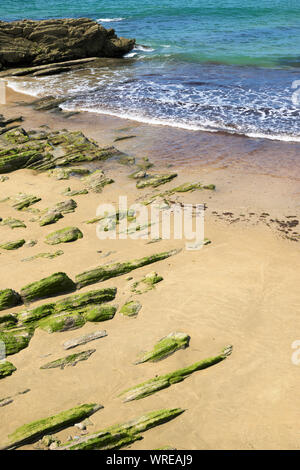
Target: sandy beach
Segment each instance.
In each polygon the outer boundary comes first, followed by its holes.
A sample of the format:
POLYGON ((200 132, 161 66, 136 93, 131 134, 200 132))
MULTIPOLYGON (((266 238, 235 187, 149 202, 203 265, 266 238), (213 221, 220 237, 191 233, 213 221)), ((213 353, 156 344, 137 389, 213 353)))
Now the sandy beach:
MULTIPOLYGON (((60 271, 66 272, 72 279, 79 273, 95 266, 131 260, 173 249, 182 249, 175 256, 112 279, 82 288, 80 293, 103 287, 117 287, 117 295, 113 304, 119 307, 114 319, 99 323, 86 323, 82 328, 50 334, 37 328, 28 347, 8 358, 18 370, 0 382, 1 398, 14 396, 13 402, 1 408, 0 443, 5 446, 9 434, 22 425, 84 403, 98 403, 105 406, 90 418, 89 434, 160 408, 182 408, 186 411, 176 419, 143 433, 143 439, 131 445, 130 449, 154 449, 166 446, 179 449, 299 449, 298 366, 292 362, 292 344, 297 338, 300 298, 297 273, 300 267, 297 224, 291 228, 285 222, 299 218, 298 180, 286 175, 257 171, 256 156, 251 163, 241 149, 252 146, 271 154, 275 148, 279 155, 295 153, 297 144, 267 142, 263 140, 197 133, 143 124, 112 117, 81 113, 66 119, 60 114, 35 111, 23 103, 33 99, 9 90, 7 105, 0 105, 0 112, 7 118, 21 114, 25 118, 21 125, 27 131, 46 124, 52 130, 82 131, 86 137, 95 139, 100 147, 113 145, 119 150, 138 159, 146 157, 155 165, 148 173, 179 173, 176 179, 158 188, 164 191, 186 182, 198 182, 216 185, 216 190, 182 193, 175 197, 182 203, 205 204, 205 236, 212 242, 198 251, 186 251, 184 240, 163 240, 149 244, 144 240, 98 240, 95 224, 83 223, 95 217, 98 204, 117 204, 119 195, 127 195, 130 204, 154 192, 151 188, 137 189, 134 180, 127 176, 134 171, 133 164, 121 165, 117 158, 95 163, 114 183, 104 187, 102 192, 71 196, 77 202, 77 209, 51 225, 40 227, 31 211, 18 212, 6 201, 0 203, 0 218, 14 217, 25 221, 26 228, 1 227, 1 244, 19 238, 38 241, 36 245, 11 251, 1 250, 1 289, 12 288, 18 292, 25 285, 60 271), (228 344, 234 346, 231 356, 217 365, 194 373, 184 380, 141 400, 124 403, 118 395, 124 390, 152 378, 187 366, 218 353, 228 344), (61 343, 101 329, 107 331, 107 336, 84 346, 77 347, 76 352, 92 348, 97 350, 88 360, 64 369, 41 370, 42 365, 66 355, 61 343), (141 352, 150 350, 158 340, 177 330, 191 336, 189 347, 155 363, 133 364, 141 352), (79 227, 83 234, 83 239, 54 246, 45 245, 45 236, 67 226, 79 227), (131 293, 131 284, 154 270, 164 279, 152 289, 139 295, 131 293), (135 319, 122 316, 118 310, 131 298, 139 300, 143 307, 135 319), (38 258, 27 262, 21 261, 42 252, 52 252, 59 249, 64 253, 53 259, 38 258), (180 160, 180 155, 188 141, 191 157, 180 160), (134 138, 114 143, 115 138, 123 134, 135 134, 134 138), (197 137, 201 149, 193 159, 191 150, 197 137), (232 159, 226 156, 226 145, 234 150, 232 159), (219 155, 222 144, 224 149, 223 159, 219 155), (30 389, 29 393, 16 395, 26 389, 30 389), (201 151, 206 144, 206 155, 201 151)), ((81 179, 57 180, 45 172, 23 169, 8 173, 9 179, 0 183, 0 199, 14 196, 19 192, 34 194, 42 199, 32 207, 42 210, 66 199, 61 193, 67 188, 79 189, 83 188, 81 179)), ((54 434, 63 443, 82 434, 75 426, 54 434)), ((17 314, 25 309, 23 305, 0 312, 17 314)), ((47 303, 45 298, 29 306, 34 307, 47 303)), ((36 443, 21 448, 36 449, 36 443)), ((55 296, 55 301, 66 296, 55 296)))

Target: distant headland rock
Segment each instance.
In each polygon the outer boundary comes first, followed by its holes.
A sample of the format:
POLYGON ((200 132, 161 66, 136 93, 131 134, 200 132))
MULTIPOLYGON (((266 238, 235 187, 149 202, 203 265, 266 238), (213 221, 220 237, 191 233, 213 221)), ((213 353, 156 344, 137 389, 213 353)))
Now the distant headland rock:
POLYGON ((132 50, 135 44, 135 39, 129 39, 118 37, 113 29, 106 29, 96 21, 86 18, 77 19, 56 19, 36 21, 26 20, 7 22, 0 21, 0 68, 6 68, 24 66, 32 66, 48 64, 92 57, 121 57, 132 50))

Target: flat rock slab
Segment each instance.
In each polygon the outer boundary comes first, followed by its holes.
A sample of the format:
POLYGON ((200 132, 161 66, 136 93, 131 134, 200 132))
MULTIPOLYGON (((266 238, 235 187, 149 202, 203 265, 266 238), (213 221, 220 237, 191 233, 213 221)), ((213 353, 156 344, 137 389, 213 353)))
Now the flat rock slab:
POLYGON ((99 330, 101 331, 96 331, 92 333, 85 335, 79 337, 71 340, 69 340, 63 343, 63 348, 66 350, 79 346, 103 337, 107 336, 107 332, 104 330, 99 330))
POLYGON ((71 366, 75 366, 78 362, 87 360, 96 350, 97 349, 90 349, 92 350, 82 351, 83 352, 73 354, 57 360, 48 363, 40 367, 40 369, 46 369, 59 368, 63 369, 66 367, 71 366))

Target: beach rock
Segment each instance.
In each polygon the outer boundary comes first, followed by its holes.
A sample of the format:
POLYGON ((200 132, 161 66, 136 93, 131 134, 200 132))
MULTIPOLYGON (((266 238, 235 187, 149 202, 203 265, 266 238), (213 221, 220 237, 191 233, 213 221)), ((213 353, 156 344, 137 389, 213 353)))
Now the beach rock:
POLYGON ((163 409, 147 413, 140 417, 124 423, 112 426, 92 434, 80 438, 75 441, 73 440, 64 445, 60 446, 55 450, 88 450, 103 449, 107 450, 120 449, 129 445, 138 440, 142 439, 141 433, 162 424, 170 421, 184 412, 184 410, 179 408, 173 409, 163 409))
POLYGON ((178 250, 171 250, 135 260, 121 263, 116 263, 109 265, 100 266, 100 267, 89 270, 75 276, 77 288, 79 289, 87 285, 102 281, 128 273, 143 266, 151 264, 155 262, 163 260, 178 253, 178 250))
POLYGON ((137 293, 137 294, 141 294, 148 291, 153 289, 157 283, 161 282, 163 279, 163 277, 158 275, 155 271, 151 271, 153 272, 148 273, 145 277, 141 279, 141 281, 134 282, 132 286, 131 291, 137 293))
POLYGON ((27 348, 33 335, 33 330, 29 328, 16 328, 14 329, 9 329, 5 331, 0 331, 0 339, 5 345, 5 349, 6 355, 12 355, 17 353, 23 349, 27 348))
POLYGON ((15 250, 21 247, 25 244, 25 240, 23 239, 19 239, 19 240, 7 242, 2 244, 0 244, 0 248, 7 250, 15 250))
POLYGON ((68 199, 70 200, 63 201, 56 204, 53 209, 54 210, 61 212, 63 214, 74 212, 77 207, 77 203, 72 199, 68 199))
POLYGON ((12 289, 6 289, 0 290, 0 311, 5 309, 14 307, 22 303, 22 301, 20 295, 12 289))
POLYGON ((96 331, 92 333, 81 336, 64 342, 62 347, 66 350, 71 349, 76 347, 87 343, 103 337, 107 336, 107 332, 104 330, 99 330, 101 331, 96 331))
POLYGON ((86 188, 87 189, 92 191, 98 193, 102 191, 103 187, 114 182, 115 181, 109 178, 104 175, 103 171, 99 170, 96 170, 91 174, 87 176, 82 178, 82 182, 83 181, 86 188))
POLYGON ((5 219, 1 222, 1 225, 6 225, 10 227, 11 229, 18 228, 26 228, 26 226, 24 222, 18 219, 15 219, 10 217, 5 219))
POLYGON ((155 344, 154 348, 150 351, 142 355, 141 358, 134 364, 138 364, 146 362, 156 362, 166 358, 178 350, 187 348, 189 346, 190 336, 184 333, 174 332, 163 338, 159 342, 155 344))
POLYGON ((100 322, 109 320, 113 318, 117 310, 117 307, 110 305, 94 305, 96 306, 86 308, 86 309, 83 315, 84 315, 85 320, 91 322, 100 322))
POLYGON ((91 57, 121 57, 133 49, 135 42, 133 39, 118 38, 113 30, 107 30, 95 21, 87 18, 79 18, 77 19, 58 19, 37 21, 25 20, 10 22, 0 21, 0 35, 1 39, 0 48, 0 63, 6 68, 20 66, 30 66, 91 57))
MULTIPOLYGON (((18 322, 18 320, 15 315, 11 314, 7 314, 5 315, 1 315, 0 318, 0 331, 2 331, 14 327, 18 322)), ((0 350, 1 352, 1 348, 0 350)))
MULTIPOLYGON (((0 379, 2 379, 8 376, 12 375, 13 372, 17 370, 16 367, 13 366, 13 364, 7 361, 3 362, 0 362, 0 379)), ((7 399, 5 405, 12 402, 13 400, 8 401, 7 399)), ((4 406, 3 402, 1 403, 0 401, 0 406, 4 406)))
POLYGON ((120 314, 124 315, 122 316, 136 317, 141 309, 142 307, 141 303, 138 301, 129 301, 125 303, 120 310, 120 314))
POLYGON ((147 187, 157 187, 166 183, 177 177, 177 173, 171 173, 173 174, 157 175, 149 175, 149 177, 138 181, 136 184, 136 188, 141 189, 147 187))
POLYGON ((27 262, 32 261, 36 259, 42 258, 45 259, 53 259, 64 254, 65 253, 61 250, 58 250, 52 253, 39 253, 30 257, 22 259, 21 261, 23 262, 27 262))
POLYGON ((66 190, 61 193, 61 194, 66 196, 68 197, 72 197, 74 196, 88 194, 88 190, 87 189, 77 190, 71 190, 71 188, 67 188, 66 190))
POLYGON ((44 226, 56 223, 59 219, 63 218, 63 216, 61 212, 54 210, 51 210, 47 211, 45 215, 44 215, 40 218, 39 223, 40 226, 44 226))
POLYGON ((29 443, 35 442, 45 435, 64 429, 90 416, 99 410, 103 408, 103 406, 92 403, 93 404, 83 404, 49 417, 38 420, 22 426, 16 429, 9 437, 9 443, 1 450, 16 448, 29 443))
POLYGON ((86 168, 78 167, 71 167, 67 168, 56 168, 52 170, 49 170, 49 176, 53 177, 57 180, 62 180, 69 179, 71 175, 72 176, 85 176, 89 174, 90 174, 90 170, 86 168))
POLYGON ((40 299, 54 295, 64 294, 75 290, 75 286, 73 282, 66 274, 62 272, 58 272, 51 275, 38 281, 31 283, 27 285, 22 288, 20 293, 22 298, 24 302, 28 302, 40 299))
POLYGON ((63 229, 61 229, 51 233, 46 237, 45 242, 46 243, 50 245, 54 245, 62 243, 66 243, 78 240, 78 239, 83 238, 83 235, 81 231, 76 227, 67 227, 63 229))
POLYGON ((74 330, 80 328, 85 325, 85 320, 80 313, 75 312, 73 313, 66 313, 54 314, 43 319, 38 323, 39 328, 49 333, 61 332, 74 330))
POLYGON ((174 371, 165 375, 159 376, 126 390, 119 395, 123 397, 123 401, 127 402, 144 398, 160 390, 167 388, 176 383, 180 382, 193 373, 199 370, 205 369, 226 359, 232 353, 232 346, 228 346, 223 349, 223 351, 218 355, 195 363, 188 367, 174 371))
POLYGON ((72 366, 76 366, 78 362, 87 360, 96 350, 97 349, 89 349, 91 350, 84 351, 70 355, 65 357, 48 363, 40 367, 40 369, 46 369, 59 368, 63 369, 66 367, 72 366))

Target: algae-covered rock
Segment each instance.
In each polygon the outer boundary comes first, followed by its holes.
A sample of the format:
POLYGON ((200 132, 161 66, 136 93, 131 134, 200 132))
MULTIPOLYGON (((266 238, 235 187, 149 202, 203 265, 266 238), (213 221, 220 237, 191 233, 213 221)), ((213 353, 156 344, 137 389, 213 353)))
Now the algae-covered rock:
POLYGON ((33 324, 39 320, 52 314, 55 312, 55 303, 49 303, 42 305, 33 309, 27 309, 22 311, 18 314, 18 318, 19 322, 24 324, 28 324, 32 323, 33 324))
POLYGON ((173 409, 163 409, 147 413, 138 418, 137 418, 125 423, 112 426, 92 434, 82 437, 76 441, 72 441, 55 449, 56 450, 107 450, 120 449, 129 445, 138 440, 142 439, 141 433, 164 423, 168 422, 177 417, 185 411, 179 408, 175 408, 173 409))
POLYGON ((98 193, 102 191, 103 187, 114 182, 113 180, 109 178, 104 175, 103 171, 99 170, 96 170, 91 174, 82 178, 82 182, 83 181, 86 188, 87 189, 92 191, 98 193))
POLYGON ((53 208, 53 210, 61 212, 63 214, 74 212, 77 207, 77 203, 72 199, 68 199, 70 200, 63 201, 56 204, 53 208))
POLYGON ((166 192, 171 195, 178 192, 179 193, 190 192, 194 191, 198 189, 200 190, 202 189, 211 190, 215 190, 215 185, 213 184, 208 185, 204 185, 201 183, 198 182, 194 183, 184 183, 166 192))
POLYGON ((147 187, 157 187, 166 183, 177 177, 177 173, 171 173, 173 174, 157 175, 151 175, 147 178, 142 179, 137 182, 136 185, 137 188, 140 189, 147 187))
POLYGON ((159 342, 155 344, 154 348, 150 352, 144 353, 141 357, 135 364, 138 364, 146 362, 156 362, 166 358, 178 350, 187 348, 189 346, 190 336, 184 333, 174 332, 163 338, 159 342))
POLYGON ((19 193, 14 197, 12 199, 12 203, 13 201, 12 207, 18 210, 22 210, 42 200, 40 198, 33 195, 29 195, 24 193, 19 193))
POLYGON ((80 294, 75 294, 60 300, 55 303, 55 312, 68 311, 72 311, 76 309, 90 305, 99 304, 110 301, 115 299, 117 288, 105 288, 103 289, 99 289, 80 294))
POLYGON ((15 328, 4 331, 0 331, 0 339, 5 345, 5 349, 6 355, 12 355, 17 353, 28 346, 31 339, 33 335, 33 331, 29 328, 15 328))
POLYGON ((24 262, 32 261, 39 258, 48 259, 53 259, 64 254, 65 253, 61 250, 58 250, 52 253, 45 252, 47 253, 39 253, 30 257, 22 259, 21 261, 24 262))
POLYGON ((66 367, 71 366, 75 366, 78 362, 87 360, 96 350, 97 349, 92 349, 88 350, 77 353, 70 355, 67 356, 48 363, 40 367, 40 369, 48 369, 59 368, 63 369, 66 367))
POLYGON ((39 321, 38 326, 43 330, 49 333, 60 332, 68 331, 73 330, 80 328, 85 324, 85 320, 83 316, 77 312, 72 313, 60 313, 51 315, 46 317, 39 321))
POLYGON ((17 249, 21 247, 25 244, 25 240, 24 239, 20 239, 18 240, 12 241, 1 244, 0 243, 0 248, 7 250, 13 250, 17 249))
POLYGON ((143 266, 151 264, 155 262, 163 260, 178 253, 178 250, 171 250, 135 260, 121 263, 115 263, 110 265, 106 265, 86 271, 82 273, 77 275, 75 279, 76 280, 77 288, 81 288, 87 285, 102 281, 128 273, 143 266))
POLYGON ((138 315, 139 312, 142 307, 141 303, 138 301, 133 301, 133 300, 125 303, 120 310, 120 314, 121 314, 124 316, 134 317, 138 315))
POLYGON ((58 211, 54 210, 49 210, 40 218, 39 223, 40 226, 44 226, 56 223, 57 221, 63 217, 62 213, 58 211))
POLYGON ((145 277, 141 279, 141 281, 134 282, 131 289, 132 291, 138 294, 141 294, 148 291, 153 289, 157 283, 161 282, 163 279, 163 277, 159 275, 154 271, 148 273, 145 277))
POLYGON ((83 314, 86 321, 93 322, 100 322, 109 320, 113 318, 115 314, 117 309, 115 306, 109 305, 96 305, 92 307, 88 307, 83 314))
POLYGON ((51 233, 46 237, 45 242, 46 243, 50 245, 53 245, 63 243, 67 243, 78 240, 78 239, 83 238, 83 235, 81 231, 76 227, 68 227, 61 229, 51 233))
POLYGON ((40 299, 51 296, 56 295, 67 293, 75 290, 75 286, 73 282, 66 274, 62 272, 58 272, 51 275, 38 281, 31 283, 27 285, 22 288, 20 293, 22 298, 24 302, 28 302, 40 299))
POLYGON ((94 403, 90 404, 85 404, 75 407, 52 416, 35 421, 17 428, 13 433, 8 436, 10 442, 3 448, 6 449, 16 448, 29 443, 35 442, 44 435, 64 429, 90 416, 103 407, 94 403))
POLYGON ((49 176, 53 176, 53 177, 58 180, 62 180, 69 179, 71 175, 72 176, 85 176, 89 174, 90 170, 86 168, 80 167, 69 167, 65 168, 57 168, 50 170, 49 171, 49 176))
POLYGON ((20 295, 12 289, 2 289, 4 290, 0 290, 0 311, 5 309, 14 307, 22 303, 20 295))
POLYGON ((18 228, 26 228, 26 226, 24 222, 18 219, 12 218, 11 217, 4 219, 1 223, 1 225, 6 225, 10 227, 11 229, 18 228))
POLYGON ((218 355, 195 363, 188 367, 176 370, 176 371, 160 376, 156 376, 156 377, 129 389, 126 390, 119 395, 123 397, 123 401, 125 402, 142 399, 160 390, 167 388, 176 383, 183 381, 186 377, 199 370, 205 369, 226 359, 232 353, 232 346, 228 346, 218 355))
POLYGON ((9 329, 15 327, 18 322, 18 320, 15 315, 11 314, 7 314, 5 315, 1 315, 0 318, 0 331, 9 329))
MULTIPOLYGON (((0 379, 2 379, 8 376, 12 375, 13 372, 17 370, 15 366, 11 363, 7 361, 2 362, 1 360, 0 362, 0 379)), ((3 405, 4 404, 0 405, 3 406, 3 405)))
POLYGON ((107 336, 107 332, 104 330, 99 330, 101 331, 97 331, 69 340, 64 342, 62 347, 66 350, 74 348, 78 346, 83 345, 87 343, 104 337, 107 336))
POLYGON ((68 188, 61 193, 61 194, 68 197, 73 197, 79 195, 83 195, 88 194, 88 190, 87 189, 77 190, 71 190, 71 188, 68 188))

